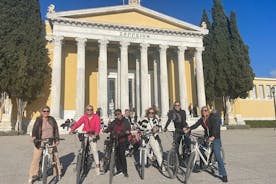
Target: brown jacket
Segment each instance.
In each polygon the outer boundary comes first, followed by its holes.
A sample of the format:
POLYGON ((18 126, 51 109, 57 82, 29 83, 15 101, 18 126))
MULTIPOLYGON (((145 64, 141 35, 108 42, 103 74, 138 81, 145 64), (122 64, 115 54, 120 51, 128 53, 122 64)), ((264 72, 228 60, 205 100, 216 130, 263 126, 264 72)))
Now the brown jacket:
MULTIPOLYGON (((35 122, 32 130, 32 137, 35 137, 35 139, 41 139, 42 135, 42 125, 43 121, 42 117, 38 117, 35 122)), ((60 138, 59 133, 58 126, 56 121, 52 116, 48 116, 48 120, 49 124, 53 127, 53 132, 54 130, 53 135, 54 137, 52 138, 58 139, 60 138)), ((40 144, 41 143, 36 144, 35 142, 35 145, 38 149, 40 144)))

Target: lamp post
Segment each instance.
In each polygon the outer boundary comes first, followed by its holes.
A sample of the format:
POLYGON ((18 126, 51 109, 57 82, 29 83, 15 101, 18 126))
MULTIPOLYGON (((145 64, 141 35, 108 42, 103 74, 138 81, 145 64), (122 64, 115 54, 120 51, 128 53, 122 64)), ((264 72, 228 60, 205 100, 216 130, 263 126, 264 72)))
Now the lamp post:
MULTIPOLYGON (((274 85, 271 89, 273 99, 274 103, 274 108, 275 120, 276 122, 276 105, 275 92, 275 87, 274 85)), ((274 132, 276 128, 276 123, 275 121, 274 132)))

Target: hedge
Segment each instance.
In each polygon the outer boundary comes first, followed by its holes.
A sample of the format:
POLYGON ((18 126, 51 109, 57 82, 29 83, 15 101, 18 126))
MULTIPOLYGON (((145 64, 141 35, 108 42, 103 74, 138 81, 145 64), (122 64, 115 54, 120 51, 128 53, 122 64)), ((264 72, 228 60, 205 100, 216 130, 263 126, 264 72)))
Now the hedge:
POLYGON ((274 120, 247 120, 245 121, 246 125, 248 125, 252 128, 274 128, 276 123, 276 121, 274 120))

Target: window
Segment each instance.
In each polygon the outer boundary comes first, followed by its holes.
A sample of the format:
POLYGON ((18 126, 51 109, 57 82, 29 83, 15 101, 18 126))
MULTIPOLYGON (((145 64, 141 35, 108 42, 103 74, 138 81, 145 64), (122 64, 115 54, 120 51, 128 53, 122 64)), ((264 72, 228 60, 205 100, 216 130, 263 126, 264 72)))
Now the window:
POLYGON ((259 85, 259 97, 260 99, 264 99, 264 86, 263 85, 259 85))
POLYGON ((271 87, 272 86, 268 85, 266 87, 266 96, 267 98, 271 98, 272 94, 271 96, 271 87))
POLYGON ((251 98, 256 99, 257 98, 256 89, 256 85, 254 85, 251 93, 251 98))

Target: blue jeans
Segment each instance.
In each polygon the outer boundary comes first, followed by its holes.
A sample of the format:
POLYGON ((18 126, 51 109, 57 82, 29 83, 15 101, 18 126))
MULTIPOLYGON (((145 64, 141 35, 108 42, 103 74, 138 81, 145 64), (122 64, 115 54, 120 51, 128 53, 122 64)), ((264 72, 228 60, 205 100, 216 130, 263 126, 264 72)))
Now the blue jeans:
POLYGON ((222 148, 221 140, 220 138, 216 138, 213 142, 213 150, 218 163, 218 167, 219 175, 223 176, 227 176, 227 174, 225 169, 224 164, 221 153, 221 146, 222 148))

